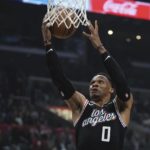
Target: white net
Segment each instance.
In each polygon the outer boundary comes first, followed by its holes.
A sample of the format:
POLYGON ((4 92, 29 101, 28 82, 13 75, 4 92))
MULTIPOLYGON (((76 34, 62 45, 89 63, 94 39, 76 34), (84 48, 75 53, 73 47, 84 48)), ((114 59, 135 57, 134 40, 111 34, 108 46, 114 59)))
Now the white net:
POLYGON ((88 21, 86 11, 86 3, 85 5, 86 0, 48 0, 47 11, 47 20, 49 21, 49 25, 52 26, 53 26, 54 22, 55 24, 56 22, 59 27, 63 22, 65 24, 66 28, 70 29, 72 25, 76 28, 78 28, 80 24, 86 26, 88 25, 88 21), (69 18, 69 22, 68 24, 68 20, 69 18))

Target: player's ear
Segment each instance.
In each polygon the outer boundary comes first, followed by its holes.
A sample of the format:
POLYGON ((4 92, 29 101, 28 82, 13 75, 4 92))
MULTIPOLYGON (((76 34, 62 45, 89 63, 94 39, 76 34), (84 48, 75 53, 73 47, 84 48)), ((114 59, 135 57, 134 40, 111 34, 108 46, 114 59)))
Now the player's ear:
POLYGON ((113 90, 115 89, 111 87, 110 89, 110 93, 113 94, 115 90, 113 90))

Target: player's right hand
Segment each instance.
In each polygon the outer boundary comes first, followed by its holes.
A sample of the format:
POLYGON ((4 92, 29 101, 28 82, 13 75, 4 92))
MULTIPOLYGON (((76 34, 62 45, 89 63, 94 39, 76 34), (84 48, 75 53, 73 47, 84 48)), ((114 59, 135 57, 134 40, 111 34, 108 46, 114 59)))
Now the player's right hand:
POLYGON ((52 39, 51 33, 49 29, 49 25, 47 17, 47 14, 46 14, 43 19, 42 25, 41 30, 42 28, 42 34, 45 47, 46 45, 50 45, 51 43, 51 37, 52 39))

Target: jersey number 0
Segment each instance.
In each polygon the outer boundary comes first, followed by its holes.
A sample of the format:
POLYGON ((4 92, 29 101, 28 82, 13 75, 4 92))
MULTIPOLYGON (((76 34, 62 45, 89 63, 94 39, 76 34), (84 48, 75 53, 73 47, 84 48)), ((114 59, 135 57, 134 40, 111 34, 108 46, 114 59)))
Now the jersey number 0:
POLYGON ((110 140, 111 128, 108 126, 103 126, 102 129, 102 134, 101 141, 106 142, 110 142, 110 140))

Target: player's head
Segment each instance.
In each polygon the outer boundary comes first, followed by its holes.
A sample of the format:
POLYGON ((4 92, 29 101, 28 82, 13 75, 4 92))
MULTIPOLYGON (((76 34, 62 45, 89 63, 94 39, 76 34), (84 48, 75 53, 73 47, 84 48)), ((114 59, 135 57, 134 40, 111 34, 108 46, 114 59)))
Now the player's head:
POLYGON ((112 95, 114 91, 111 79, 106 73, 99 73, 95 75, 92 79, 90 83, 89 89, 91 101, 92 100, 97 102, 102 100, 106 98, 107 96, 107 98, 111 98, 112 95))

